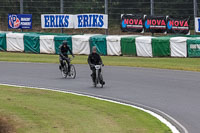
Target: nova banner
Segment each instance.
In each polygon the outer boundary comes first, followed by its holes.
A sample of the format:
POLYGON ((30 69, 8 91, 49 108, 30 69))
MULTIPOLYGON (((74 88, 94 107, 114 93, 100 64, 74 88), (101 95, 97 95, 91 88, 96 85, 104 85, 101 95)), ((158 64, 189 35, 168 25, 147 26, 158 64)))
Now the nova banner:
POLYGON ((41 17, 41 27, 44 28, 71 28, 75 27, 73 25, 73 17, 75 16, 68 14, 42 14, 41 17))
POLYGON ((104 14, 76 14, 78 15, 74 15, 74 27, 75 29, 82 28, 99 28, 108 29, 108 15, 104 14))
POLYGON ((166 31, 166 17, 164 16, 145 16, 144 27, 145 32, 158 33, 165 33, 166 31))
POLYGON ((30 14, 8 14, 8 28, 11 29, 32 29, 32 15, 30 14))
POLYGON ((143 32, 143 15, 136 15, 126 14, 122 14, 121 17, 121 28, 123 32, 143 32))
POLYGON ((185 17, 167 17, 167 33, 183 34, 189 34, 189 29, 190 31, 189 24, 189 19, 191 18, 187 17, 183 18, 185 17))

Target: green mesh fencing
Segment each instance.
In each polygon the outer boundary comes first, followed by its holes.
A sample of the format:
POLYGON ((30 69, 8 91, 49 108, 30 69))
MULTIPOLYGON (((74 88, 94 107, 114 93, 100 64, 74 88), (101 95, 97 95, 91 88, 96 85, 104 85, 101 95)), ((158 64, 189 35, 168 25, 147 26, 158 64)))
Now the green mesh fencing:
POLYGON ((135 38, 138 36, 132 36, 130 37, 122 37, 121 40, 121 51, 123 55, 127 55, 136 56, 137 54, 136 49, 135 38))
POLYGON ((62 43, 64 40, 67 41, 68 45, 72 51, 72 36, 70 35, 64 35, 60 36, 62 35, 58 35, 54 37, 55 45, 55 50, 56 54, 57 54, 61 53, 59 52, 59 48, 62 43))
POLYGON ((24 34, 24 51, 27 53, 40 53, 40 43, 39 36, 41 35, 37 34, 24 34))
POLYGON ((90 50, 92 50, 92 47, 95 46, 97 47, 97 52, 102 55, 107 55, 107 46, 106 39, 106 35, 98 35, 90 37, 90 50))
POLYGON ((6 47, 7 49, 6 44, 6 33, 0 33, 0 51, 6 51, 6 47))

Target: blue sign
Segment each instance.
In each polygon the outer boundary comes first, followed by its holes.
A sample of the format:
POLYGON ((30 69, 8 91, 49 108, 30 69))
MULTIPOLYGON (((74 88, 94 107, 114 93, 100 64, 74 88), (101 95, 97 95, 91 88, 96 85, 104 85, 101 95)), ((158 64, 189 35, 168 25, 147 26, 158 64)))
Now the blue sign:
POLYGON ((8 14, 8 28, 11 29, 32 29, 32 15, 30 14, 8 14))
POLYGON ((200 32, 200 17, 196 17, 195 20, 195 30, 196 32, 200 32))

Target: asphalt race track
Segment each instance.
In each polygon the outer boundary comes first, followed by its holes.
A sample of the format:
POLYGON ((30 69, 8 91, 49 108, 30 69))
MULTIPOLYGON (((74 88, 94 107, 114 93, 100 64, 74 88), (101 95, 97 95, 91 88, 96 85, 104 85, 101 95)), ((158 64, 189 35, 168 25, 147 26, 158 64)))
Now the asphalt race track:
POLYGON ((103 72, 104 77, 106 84, 104 88, 93 88, 90 76, 90 71, 88 65, 75 65, 77 71, 77 75, 76 79, 65 79, 61 77, 61 74, 58 68, 58 64, 25 63, 18 63, 0 62, 0 83, 18 85, 46 88, 63 90, 103 97, 106 97, 133 104, 141 104, 141 106, 147 106, 152 108, 157 109, 171 116, 180 123, 187 129, 189 133, 200 133, 200 72, 195 72, 168 70, 154 69, 142 68, 120 67, 115 67, 109 66, 104 67, 103 72))

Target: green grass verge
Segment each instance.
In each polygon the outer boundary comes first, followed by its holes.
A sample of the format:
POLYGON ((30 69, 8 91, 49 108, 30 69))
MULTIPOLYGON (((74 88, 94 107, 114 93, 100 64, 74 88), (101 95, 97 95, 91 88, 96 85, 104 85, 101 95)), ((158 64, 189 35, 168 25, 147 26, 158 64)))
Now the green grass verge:
POLYGON ((77 96, 75 95, 49 91, 17 87, 12 87, 0 85, 0 116, 8 117, 10 121, 15 127, 17 133, 27 133, 25 132, 34 133, 99 133, 163 133, 171 133, 170 129, 158 120, 152 116, 142 111, 126 106, 81 96, 77 96))
MULTIPOLYGON (((142 67, 154 68, 167 69, 185 70, 192 71, 200 71, 200 58, 148 58, 134 57, 114 56, 102 56, 102 59, 105 65, 120 66, 142 67)), ((38 54, 15 53, 8 52, 0 52, 0 61, 6 61, 25 62, 31 62, 54 63, 58 63, 58 55, 38 54)), ((78 64, 87 64, 87 56, 84 56, 78 55, 74 58, 73 63, 78 64)))

